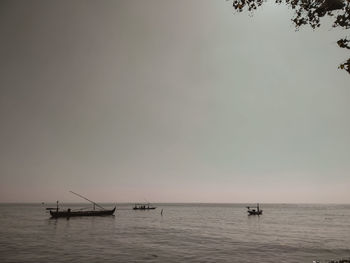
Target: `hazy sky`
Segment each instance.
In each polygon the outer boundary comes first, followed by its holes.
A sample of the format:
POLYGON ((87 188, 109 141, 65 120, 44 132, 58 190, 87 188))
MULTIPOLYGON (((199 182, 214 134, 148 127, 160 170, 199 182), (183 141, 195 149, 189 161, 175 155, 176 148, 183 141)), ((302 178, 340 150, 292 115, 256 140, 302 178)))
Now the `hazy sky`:
POLYGON ((350 55, 336 46, 336 41, 347 32, 331 29, 330 22, 316 32, 306 28, 296 32, 291 21, 292 13, 288 8, 268 3, 252 17, 245 13, 234 15, 231 1, 126 0, 122 1, 0 1, 0 202, 27 201, 81 201, 67 191, 73 190, 97 201, 124 202, 128 201, 177 202, 350 202, 350 76, 336 67, 350 55))

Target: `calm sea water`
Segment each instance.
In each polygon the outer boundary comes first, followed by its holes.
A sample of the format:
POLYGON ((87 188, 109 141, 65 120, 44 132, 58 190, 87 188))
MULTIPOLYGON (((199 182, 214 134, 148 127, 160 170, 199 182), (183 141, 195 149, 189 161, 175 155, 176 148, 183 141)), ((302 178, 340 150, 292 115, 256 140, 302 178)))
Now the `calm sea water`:
MULTIPOLYGON (((118 204, 115 216, 101 217, 87 217, 64 219, 51 219, 41 204, 0 204, 0 262, 7 262, 312 262, 316 260, 324 262, 330 259, 350 258, 350 205, 306 205, 260 204, 265 213, 261 216, 247 216, 245 208, 246 204, 158 204, 155 211, 131 211, 132 204, 118 204), (163 208, 163 216, 159 215, 163 208)), ((83 206, 78 204, 69 206, 73 208, 83 206)), ((104 205, 112 208, 112 203, 104 205)))

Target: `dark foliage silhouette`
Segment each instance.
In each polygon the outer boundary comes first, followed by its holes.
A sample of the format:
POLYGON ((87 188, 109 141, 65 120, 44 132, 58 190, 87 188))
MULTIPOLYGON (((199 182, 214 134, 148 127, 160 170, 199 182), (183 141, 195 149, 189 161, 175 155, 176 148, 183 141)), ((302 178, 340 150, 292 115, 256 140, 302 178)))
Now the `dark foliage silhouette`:
MULTIPOLYGON (((338 27, 346 30, 350 30, 350 0, 275 0, 275 4, 284 4, 290 7, 295 11, 295 15, 292 20, 297 30, 300 26, 309 25, 313 30, 321 26, 320 18, 327 16, 334 18, 333 27, 338 27)), ((261 0, 233 0, 233 7, 236 11, 241 12, 245 11, 252 12, 261 6, 262 6, 265 1, 261 0)), ((338 46, 341 48, 350 49, 350 35, 337 41, 338 46)), ((350 58, 339 65, 339 68, 345 70, 350 74, 350 58)))

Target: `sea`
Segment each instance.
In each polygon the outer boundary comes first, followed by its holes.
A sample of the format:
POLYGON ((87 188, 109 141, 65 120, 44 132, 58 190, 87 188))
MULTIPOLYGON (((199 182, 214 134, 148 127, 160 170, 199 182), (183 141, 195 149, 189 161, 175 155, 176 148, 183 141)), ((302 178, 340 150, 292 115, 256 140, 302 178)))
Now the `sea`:
MULTIPOLYGON (((132 211, 133 204, 117 204, 117 209, 114 216, 96 217, 84 217, 51 219, 45 208, 55 204, 0 204, 0 262, 36 262, 206 262, 324 262, 350 258, 350 205, 322 204, 259 204, 264 214, 260 216, 247 216, 246 206, 256 204, 153 204, 158 208, 147 211, 132 211)), ((77 209, 90 204, 65 204, 65 208, 77 209)), ((107 208, 113 208, 115 204, 102 204, 107 208)))

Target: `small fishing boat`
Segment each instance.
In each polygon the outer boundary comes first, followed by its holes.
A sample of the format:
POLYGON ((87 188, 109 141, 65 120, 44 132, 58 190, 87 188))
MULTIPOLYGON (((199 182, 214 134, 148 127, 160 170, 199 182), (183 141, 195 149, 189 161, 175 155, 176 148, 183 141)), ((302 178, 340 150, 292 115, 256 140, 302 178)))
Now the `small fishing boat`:
POLYGON ((258 203, 256 208, 252 208, 248 206, 247 207, 248 211, 247 209, 248 215, 262 215, 263 209, 262 211, 259 207, 259 205, 258 203))
POLYGON ((113 215, 116 209, 116 207, 112 208, 114 209, 108 210, 99 210, 81 211, 73 211, 70 209, 65 210, 61 211, 54 210, 50 210, 50 214, 52 218, 56 218, 63 217, 67 218, 71 217, 84 216, 104 216, 113 215))
POLYGON ((93 205, 93 210, 72 210, 69 208, 66 210, 60 210, 59 207, 59 203, 57 200, 57 204, 56 208, 48 208, 45 210, 49 210, 51 217, 54 218, 64 217, 67 218, 71 217, 88 216, 104 216, 113 215, 116 209, 116 205, 113 209, 108 210, 94 202, 78 194, 71 191, 70 192, 92 203, 93 205), (96 210, 96 205, 99 209, 100 210, 96 210))
POLYGON ((135 204, 133 208, 133 210, 152 210, 157 208, 155 207, 150 205, 150 203, 146 203, 148 204, 135 204))

